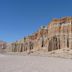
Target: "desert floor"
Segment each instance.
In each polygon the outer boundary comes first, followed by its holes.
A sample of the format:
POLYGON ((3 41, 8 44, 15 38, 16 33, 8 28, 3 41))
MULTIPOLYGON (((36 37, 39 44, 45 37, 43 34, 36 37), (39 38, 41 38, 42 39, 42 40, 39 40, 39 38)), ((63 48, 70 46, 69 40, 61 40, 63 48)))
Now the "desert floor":
POLYGON ((72 60, 70 59, 65 59, 53 57, 38 56, 16 56, 12 55, 14 56, 10 55, 0 55, 0 72, 72 72, 72 60))

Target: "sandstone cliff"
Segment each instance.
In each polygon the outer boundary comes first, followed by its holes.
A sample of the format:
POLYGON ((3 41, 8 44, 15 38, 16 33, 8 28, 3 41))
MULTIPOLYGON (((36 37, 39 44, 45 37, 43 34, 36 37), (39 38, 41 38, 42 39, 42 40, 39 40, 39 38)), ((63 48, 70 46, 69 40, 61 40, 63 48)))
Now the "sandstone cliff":
POLYGON ((59 19, 54 19, 47 25, 49 26, 42 26, 38 31, 31 35, 23 38, 23 39, 20 40, 12 43, 8 43, 7 46, 6 51, 13 52, 33 52, 40 51, 49 52, 55 50, 63 49, 64 48, 68 48, 72 49, 72 17, 64 17, 59 19))

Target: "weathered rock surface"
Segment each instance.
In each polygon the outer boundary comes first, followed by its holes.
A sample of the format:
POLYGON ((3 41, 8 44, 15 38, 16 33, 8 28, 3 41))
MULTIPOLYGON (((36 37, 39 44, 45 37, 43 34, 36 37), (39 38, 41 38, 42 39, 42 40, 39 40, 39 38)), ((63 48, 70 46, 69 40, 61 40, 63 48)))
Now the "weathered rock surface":
POLYGON ((5 52, 6 46, 6 42, 2 41, 0 41, 0 53, 1 53, 5 52))
POLYGON ((22 40, 11 43, 7 43, 7 46, 6 51, 11 52, 26 52, 30 53, 38 51, 49 52, 56 50, 59 50, 64 48, 68 49, 66 48, 72 49, 72 17, 66 17, 58 19, 54 19, 47 25, 49 26, 42 26, 38 31, 33 34, 22 39, 22 40))

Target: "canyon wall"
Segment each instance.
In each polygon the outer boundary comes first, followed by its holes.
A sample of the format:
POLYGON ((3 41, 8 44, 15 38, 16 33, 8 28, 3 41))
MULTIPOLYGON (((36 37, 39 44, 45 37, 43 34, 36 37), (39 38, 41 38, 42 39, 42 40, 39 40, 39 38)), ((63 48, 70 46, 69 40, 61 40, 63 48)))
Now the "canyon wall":
POLYGON ((65 17, 63 18, 58 19, 54 19, 47 25, 49 26, 42 26, 38 31, 31 35, 23 38, 22 40, 11 43, 8 43, 7 46, 6 51, 13 52, 27 52, 42 51, 47 51, 47 52, 59 49, 66 48, 72 48, 72 17, 65 17))
POLYGON ((0 41, 0 53, 1 53, 5 52, 6 46, 7 43, 3 41, 0 41))

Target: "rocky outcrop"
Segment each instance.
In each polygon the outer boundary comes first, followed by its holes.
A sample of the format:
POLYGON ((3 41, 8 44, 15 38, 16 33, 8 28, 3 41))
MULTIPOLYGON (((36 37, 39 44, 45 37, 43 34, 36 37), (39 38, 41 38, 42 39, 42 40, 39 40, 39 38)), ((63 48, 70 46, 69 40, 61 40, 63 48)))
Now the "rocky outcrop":
POLYGON ((6 46, 6 42, 2 41, 0 41, 0 53, 1 53, 5 52, 6 46))
POLYGON ((42 26, 38 31, 33 34, 22 39, 22 40, 7 44, 7 51, 16 52, 29 52, 40 51, 49 52, 55 50, 66 48, 68 48, 72 49, 72 17, 65 17, 63 18, 58 19, 54 19, 47 25, 49 26, 42 26))

